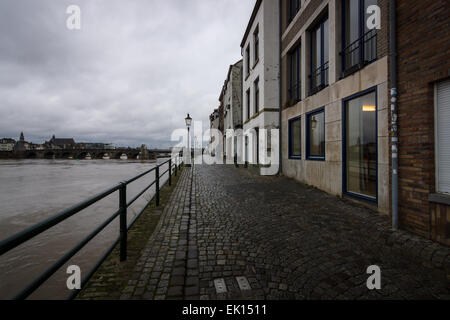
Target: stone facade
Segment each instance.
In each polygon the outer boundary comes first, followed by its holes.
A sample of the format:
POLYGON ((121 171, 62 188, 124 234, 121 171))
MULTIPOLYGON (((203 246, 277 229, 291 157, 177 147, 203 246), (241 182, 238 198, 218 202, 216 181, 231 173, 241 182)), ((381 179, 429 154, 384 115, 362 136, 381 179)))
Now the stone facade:
POLYGON ((301 8, 289 23, 288 1, 281 0, 282 50, 281 56, 282 62, 281 83, 282 107, 282 172, 286 175, 333 194, 341 196, 349 196, 373 207, 384 213, 390 213, 390 195, 387 187, 389 179, 388 74, 387 39, 388 32, 387 17, 387 1, 378 1, 381 11, 381 30, 376 31, 376 58, 370 63, 361 63, 349 73, 344 68, 342 61, 342 54, 345 48, 342 37, 343 31, 343 9, 341 0, 317 1, 301 1, 301 8), (345 139, 344 102, 350 98, 363 94, 368 90, 375 93, 376 105, 372 111, 376 111, 375 136, 376 150, 374 176, 377 181, 373 191, 374 196, 369 199, 354 194, 349 195, 345 186, 346 172, 346 154, 345 139), (326 84, 316 89, 312 82, 312 46, 313 28, 322 24, 328 29, 328 39, 322 40, 328 48, 328 71, 326 84), (311 111, 324 110, 324 156, 319 160, 307 157, 308 140, 307 123, 311 111), (300 80, 299 99, 289 98, 289 92, 291 83, 290 58, 295 48, 299 48, 300 80), (289 154, 289 120, 300 118, 301 141, 301 150, 300 157, 292 158, 289 154))

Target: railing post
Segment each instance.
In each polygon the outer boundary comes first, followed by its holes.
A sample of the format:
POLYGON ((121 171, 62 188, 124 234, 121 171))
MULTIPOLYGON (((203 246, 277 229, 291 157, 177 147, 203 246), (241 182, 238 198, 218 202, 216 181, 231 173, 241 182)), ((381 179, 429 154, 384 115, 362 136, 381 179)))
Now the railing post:
POLYGON ((126 261, 127 257, 127 212, 126 195, 126 191, 127 187, 125 183, 122 183, 119 192, 120 213, 120 260, 121 262, 126 261))
POLYGON ((160 200, 160 195, 159 178, 160 178, 159 173, 159 165, 157 165, 156 168, 155 172, 156 190, 156 206, 159 206, 160 200))
POLYGON ((169 159, 169 186, 171 186, 171 182, 172 170, 172 159, 169 159))
POLYGON ((177 175, 177 158, 174 158, 175 164, 175 168, 174 173, 176 177, 177 175))

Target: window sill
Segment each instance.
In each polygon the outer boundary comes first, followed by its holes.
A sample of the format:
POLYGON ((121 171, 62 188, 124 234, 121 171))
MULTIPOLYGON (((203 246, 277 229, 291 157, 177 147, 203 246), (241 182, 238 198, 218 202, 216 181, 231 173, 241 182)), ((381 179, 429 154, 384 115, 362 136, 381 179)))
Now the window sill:
POLYGON ((328 83, 327 85, 323 84, 320 85, 314 88, 310 89, 309 96, 312 96, 318 93, 327 87, 328 87, 328 83))
POLYGON ((288 159, 291 160, 302 160, 302 157, 300 156, 289 156, 288 159))
POLYGON ((429 195, 429 201, 435 203, 441 204, 448 205, 450 206, 450 194, 438 193, 434 193, 429 195))
POLYGON ((325 157, 313 156, 308 156, 306 159, 306 160, 311 161, 326 161, 325 157))

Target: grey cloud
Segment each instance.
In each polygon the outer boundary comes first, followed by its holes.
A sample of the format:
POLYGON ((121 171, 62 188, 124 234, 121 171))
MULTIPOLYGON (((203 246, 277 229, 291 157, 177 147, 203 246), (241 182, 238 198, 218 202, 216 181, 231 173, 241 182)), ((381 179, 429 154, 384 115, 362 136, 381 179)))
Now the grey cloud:
POLYGON ((145 143, 151 146, 168 146, 172 130, 184 127, 184 116, 189 112, 195 120, 208 121, 208 116, 217 105, 219 93, 229 65, 241 58, 239 45, 255 0, 152 0, 79 0, 1 0, 0 5, 0 127, 0 136, 15 137, 23 130, 29 140, 40 142, 54 133, 58 136, 74 137, 80 141, 102 141, 125 145, 137 145, 145 143), (66 7, 71 4, 80 5, 82 12, 82 31, 70 31, 66 29, 66 7))

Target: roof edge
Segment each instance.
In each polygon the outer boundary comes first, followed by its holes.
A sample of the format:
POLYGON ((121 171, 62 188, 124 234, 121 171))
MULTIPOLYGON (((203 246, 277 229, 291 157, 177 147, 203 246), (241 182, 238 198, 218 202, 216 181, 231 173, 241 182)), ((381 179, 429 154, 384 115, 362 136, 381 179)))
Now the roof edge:
POLYGON ((241 42, 241 47, 242 49, 244 45, 250 31, 252 25, 256 17, 256 16, 261 4, 262 4, 262 0, 257 0, 254 7, 251 17, 248 24, 243 38, 241 42))

